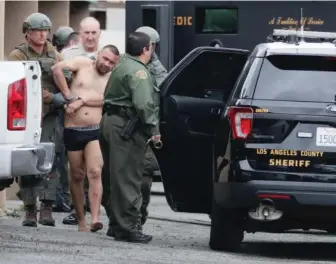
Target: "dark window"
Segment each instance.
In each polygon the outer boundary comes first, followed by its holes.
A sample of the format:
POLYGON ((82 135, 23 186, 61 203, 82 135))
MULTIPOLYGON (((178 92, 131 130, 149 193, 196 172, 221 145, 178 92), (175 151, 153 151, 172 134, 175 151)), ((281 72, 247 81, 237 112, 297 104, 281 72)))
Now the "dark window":
POLYGON ((209 8, 197 7, 195 11, 195 19, 196 33, 201 34, 205 33, 212 34, 238 34, 238 8, 209 8))
POLYGON ((151 27, 155 29, 157 29, 157 22, 156 24, 157 18, 157 13, 156 9, 143 9, 142 12, 142 26, 147 26, 151 27))
POLYGON ((330 102, 334 102, 336 91, 336 57, 311 56, 289 55, 273 55, 264 59, 254 96, 255 99, 276 100, 297 101, 330 102))
POLYGON ((200 54, 193 60, 175 77, 170 85, 172 87, 169 91, 169 93, 176 95, 200 98, 205 98, 217 100, 222 100, 226 101, 231 93, 232 89, 237 78, 246 59, 245 55, 232 54, 220 52, 212 51, 211 52, 207 51, 200 54))
POLYGON ((91 11, 90 13, 90 17, 91 16, 95 18, 99 21, 101 29, 104 30, 106 29, 106 11, 91 11))
POLYGON ((233 99, 237 99, 241 98, 242 88, 243 90, 244 85, 251 68, 253 62, 255 58, 251 56, 245 64, 244 67, 241 72, 240 76, 238 78, 235 86, 235 90, 232 97, 233 99))

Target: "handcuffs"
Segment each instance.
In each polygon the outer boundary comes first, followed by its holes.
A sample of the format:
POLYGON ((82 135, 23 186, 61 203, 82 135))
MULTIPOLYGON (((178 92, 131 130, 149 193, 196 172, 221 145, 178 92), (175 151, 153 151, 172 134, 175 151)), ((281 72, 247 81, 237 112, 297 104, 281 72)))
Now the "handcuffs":
POLYGON ((163 145, 163 142, 161 140, 154 142, 151 137, 147 142, 146 144, 148 145, 150 142, 153 142, 153 145, 155 149, 162 149, 163 145))
POLYGON ((79 100, 84 100, 80 97, 71 95, 71 96, 63 98, 66 100, 66 103, 64 107, 65 109, 67 106, 67 105, 74 101, 79 100))

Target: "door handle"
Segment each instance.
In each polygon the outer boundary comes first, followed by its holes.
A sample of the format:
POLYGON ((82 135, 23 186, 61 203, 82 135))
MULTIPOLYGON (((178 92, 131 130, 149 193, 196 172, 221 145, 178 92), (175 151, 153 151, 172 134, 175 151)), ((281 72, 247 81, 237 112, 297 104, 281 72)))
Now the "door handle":
POLYGON ((211 114, 214 115, 220 115, 222 110, 221 108, 212 108, 211 110, 211 114))

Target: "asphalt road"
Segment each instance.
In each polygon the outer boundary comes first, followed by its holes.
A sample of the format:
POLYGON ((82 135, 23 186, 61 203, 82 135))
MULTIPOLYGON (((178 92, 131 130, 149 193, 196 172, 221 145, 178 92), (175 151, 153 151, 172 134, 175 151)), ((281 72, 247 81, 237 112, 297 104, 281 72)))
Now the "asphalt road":
MULTIPOLYGON (((163 197, 153 197, 151 211, 153 216, 178 220, 200 222, 205 225, 199 225, 149 219, 144 228, 145 232, 153 235, 154 239, 149 245, 143 245, 117 242, 105 235, 106 227, 103 232, 94 234, 90 233, 78 233, 75 226, 66 226, 61 224, 62 217, 66 214, 55 214, 57 221, 57 227, 49 227, 27 228, 20 226, 21 218, 14 218, 0 219, 0 263, 9 264, 33 263, 54 264, 60 263, 64 264, 81 263, 137 264, 184 263, 192 264, 205 263, 245 264, 292 263, 334 263, 336 259, 336 237, 322 232, 313 232, 309 233, 297 232, 282 234, 269 234, 265 233, 247 234, 240 253, 232 254, 212 251, 208 248, 209 228, 206 224, 210 222, 208 217, 203 215, 173 213, 168 207, 163 197)), ((102 215, 105 224, 107 224, 106 216, 102 215)))

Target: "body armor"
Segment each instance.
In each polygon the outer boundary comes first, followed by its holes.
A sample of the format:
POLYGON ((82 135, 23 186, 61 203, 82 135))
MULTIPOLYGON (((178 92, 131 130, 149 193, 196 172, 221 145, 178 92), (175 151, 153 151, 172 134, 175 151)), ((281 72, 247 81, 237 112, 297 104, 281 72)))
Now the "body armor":
MULTIPOLYGON (((24 43, 20 45, 15 47, 17 49, 21 51, 26 57, 28 61, 35 61, 39 62, 41 69, 42 74, 41 77, 41 82, 42 88, 47 90, 52 93, 57 93, 56 86, 55 88, 51 67, 56 64, 56 53, 55 51, 50 49, 45 52, 41 55, 39 56, 34 53, 30 51, 28 44, 24 43)), ((51 104, 44 104, 43 110, 45 115, 46 114, 56 110, 56 108, 51 104)))

